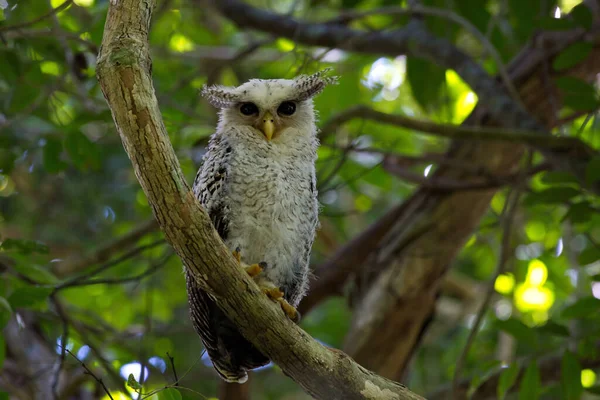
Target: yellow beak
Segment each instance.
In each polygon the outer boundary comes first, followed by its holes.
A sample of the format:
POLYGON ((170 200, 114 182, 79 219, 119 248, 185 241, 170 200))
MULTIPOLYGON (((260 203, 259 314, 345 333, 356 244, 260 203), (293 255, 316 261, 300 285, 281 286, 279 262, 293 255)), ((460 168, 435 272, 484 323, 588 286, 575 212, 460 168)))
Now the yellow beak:
POLYGON ((263 116, 263 120, 262 131, 268 141, 270 141, 275 131, 274 119, 270 112, 268 112, 263 116))

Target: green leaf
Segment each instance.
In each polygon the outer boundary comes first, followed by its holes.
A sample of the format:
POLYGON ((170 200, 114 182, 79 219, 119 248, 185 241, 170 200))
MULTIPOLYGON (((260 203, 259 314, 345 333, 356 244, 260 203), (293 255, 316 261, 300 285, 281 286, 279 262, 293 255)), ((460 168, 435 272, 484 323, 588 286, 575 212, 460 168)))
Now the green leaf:
POLYGON ((576 203, 572 204, 563 218, 563 221, 567 219, 576 224, 589 222, 591 217, 596 213, 596 210, 586 201, 576 203))
POLYGON ((97 169, 100 164, 97 146, 87 138, 84 134, 79 131, 72 131, 67 134, 64 142, 64 146, 71 159, 76 167, 81 170, 87 170, 88 168, 97 169))
POLYGON ((38 283, 43 284, 57 284, 60 280, 53 274, 49 268, 32 263, 28 263, 18 262, 12 267, 17 271, 38 283))
POLYGON ((498 399, 504 399, 506 395, 510 389, 514 384, 518 376, 519 372, 519 367, 517 363, 513 362, 508 368, 503 369, 500 375, 498 384, 497 389, 497 395, 498 399))
POLYGON ((578 26, 580 26, 586 29, 591 29, 593 22, 593 16, 591 10, 582 3, 574 7, 569 14, 578 26))
POLYGON ((585 248, 578 256, 577 259, 579 265, 583 266, 588 265, 600 260, 600 249, 594 246, 585 248))
POLYGON ((536 27, 536 23, 542 16, 549 15, 549 9, 554 1, 532 1, 508 0, 508 9, 510 12, 510 24, 520 42, 523 43, 529 40, 536 27))
POLYGON ((17 79, 22 73, 23 67, 18 54, 16 51, 5 48, 0 49, 0 59, 4 60, 0 65, 0 78, 2 78, 8 82, 11 82, 17 79))
POLYGON ((157 393, 158 395, 158 400, 182 400, 182 398, 181 394, 177 389, 171 388, 167 388, 157 393))
POLYGON ((563 356, 561 363, 561 381, 564 391, 566 400, 577 400, 581 397, 583 390, 581 382, 581 366, 575 355, 568 351, 566 351, 563 356))
POLYGON ((541 386, 541 382, 540 373, 537 365, 535 361, 532 361, 527 368, 521 381, 518 398, 520 400, 533 400, 538 399, 540 392, 541 386))
POLYGON ((127 380, 127 386, 128 386, 137 391, 139 391, 142 389, 142 385, 137 381, 132 373, 130 373, 127 380))
POLYGON ((0 173, 7 174, 11 172, 14 166, 14 162, 17 156, 10 150, 5 148, 0 148, 0 173))
POLYGON ((496 323, 497 328, 506 332, 511 335, 520 342, 534 348, 537 347, 537 335, 536 331, 531 328, 527 326, 521 321, 514 318, 510 318, 503 321, 497 319, 496 323))
POLYGON ((28 286, 29 287, 18 288, 9 296, 8 301, 13 308, 17 308, 21 307, 26 308, 38 308, 45 303, 45 299, 46 300, 53 290, 52 288, 47 288, 28 286))
POLYGON ((595 88, 590 84, 582 80, 568 76, 563 76, 555 79, 556 86, 560 89, 563 95, 563 98, 565 105, 575 110, 593 110, 599 107, 600 103, 596 94, 595 88))
POLYGON ((485 382, 498 371, 498 367, 502 364, 499 360, 488 360, 480 363, 477 367, 477 372, 469 383, 469 387, 467 391, 467 396, 470 397, 474 394, 482 383, 485 382))
POLYGON ((14 252, 26 255, 34 253, 47 254, 49 251, 48 247, 44 244, 40 242, 31 240, 23 239, 13 239, 9 238, 2 241, 0 245, 0 249, 9 252, 14 252))
POLYGON ((46 142, 43 148, 43 164, 44 168, 47 172, 52 174, 57 173, 65 169, 68 165, 63 161, 61 159, 61 155, 63 148, 61 141, 56 138, 52 137, 47 137, 46 142))
POLYGON ((413 57, 407 57, 406 76, 407 80, 410 84, 411 91, 415 99, 424 111, 430 111, 436 108, 440 101, 440 95, 441 89, 445 83, 445 70, 442 68, 430 62, 413 57))
POLYGON ((525 201, 525 204, 530 206, 538 204, 555 204, 566 203, 567 201, 580 194, 578 190, 571 187, 552 187, 540 191, 534 192, 528 195, 525 201))
POLYGON ((538 328, 537 327, 539 333, 554 335, 554 336, 569 337, 570 335, 568 328, 555 322, 549 320, 546 324, 538 328))
POLYGON ((0 392, 0 400, 9 400, 9 397, 8 393, 4 392, 0 392))
POLYGON ((555 18, 550 16, 546 16, 539 20, 538 27, 544 30, 550 30, 555 31, 568 30, 576 28, 577 24, 573 21, 565 18, 555 18))
POLYGON ((560 171, 550 171, 544 173, 541 179, 542 182, 546 184, 569 184, 569 185, 573 184, 578 185, 578 181, 576 177, 568 172, 560 171))
POLYGON ((599 180, 600 180, 600 157, 595 157, 591 159, 587 165, 586 170, 586 183, 591 184, 599 180))
POLYGON ((552 66, 556 71, 560 71, 568 69, 578 64, 586 59, 590 53, 593 47, 592 43, 584 42, 577 42, 568 47, 559 54, 554 60, 552 66))
POLYGON ((600 282, 600 274, 597 274, 590 276, 590 280, 594 282, 600 282))
POLYGON ((8 301, 4 297, 0 296, 0 331, 4 328, 10 319, 12 315, 12 309, 8 301))
POLYGON ((593 317, 597 315, 600 308, 600 300, 594 297, 590 296, 589 297, 585 297, 578 300, 573 304, 565 308, 561 313, 561 317, 568 319, 576 319, 580 318, 593 317))

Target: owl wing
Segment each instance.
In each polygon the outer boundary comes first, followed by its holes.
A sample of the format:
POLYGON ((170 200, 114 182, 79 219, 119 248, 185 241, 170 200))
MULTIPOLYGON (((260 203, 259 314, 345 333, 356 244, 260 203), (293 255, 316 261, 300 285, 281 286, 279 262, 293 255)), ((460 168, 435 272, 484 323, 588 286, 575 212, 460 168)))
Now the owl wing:
MULTIPOLYGON (((186 271, 186 282, 191 320, 196 331, 202 340, 216 370, 223 379, 230 382, 244 382, 247 378, 246 370, 258 367, 266 364, 270 361, 263 355, 237 331, 235 326, 218 307, 212 297, 200 288, 192 276, 186 271)), ((207 211, 214 226, 222 239, 226 241, 229 230, 227 215, 229 205, 227 193, 228 176, 227 169, 232 150, 220 133, 211 137, 207 154, 194 182, 193 191, 207 211)))

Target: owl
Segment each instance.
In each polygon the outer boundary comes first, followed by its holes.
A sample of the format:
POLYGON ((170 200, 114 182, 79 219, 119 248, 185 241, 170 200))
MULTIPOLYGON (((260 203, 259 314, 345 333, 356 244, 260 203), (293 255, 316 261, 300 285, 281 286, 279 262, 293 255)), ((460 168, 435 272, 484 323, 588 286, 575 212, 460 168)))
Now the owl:
MULTIPOLYGON (((211 137, 202 165, 196 176, 193 189, 222 239, 232 252, 240 264, 268 297, 280 304, 283 311, 296 323, 299 318, 296 307, 307 291, 308 287, 310 253, 318 223, 318 207, 315 168, 318 142, 312 98, 321 92, 328 84, 335 83, 338 78, 326 76, 325 70, 309 76, 303 75, 291 80, 283 79, 267 80, 253 79, 237 87, 209 86, 203 88, 202 95, 219 110, 219 120, 216 131, 211 137)), ((269 360, 238 332, 235 326, 218 307, 213 298, 199 287, 192 276, 186 272, 187 291, 192 323, 200 337, 217 372, 225 381, 242 383, 247 380, 247 371, 267 364, 269 360)))

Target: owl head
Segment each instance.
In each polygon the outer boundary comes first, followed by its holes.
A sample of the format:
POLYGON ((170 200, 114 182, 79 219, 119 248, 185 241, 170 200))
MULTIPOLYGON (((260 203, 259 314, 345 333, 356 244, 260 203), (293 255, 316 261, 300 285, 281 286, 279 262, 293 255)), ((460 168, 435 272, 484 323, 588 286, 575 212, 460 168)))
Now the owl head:
POLYGON ((325 76, 330 69, 326 69, 311 75, 302 75, 292 79, 277 79, 269 80, 253 79, 237 87, 228 87, 217 85, 203 87, 202 94, 212 105, 220 109, 220 129, 224 126, 251 127, 250 134, 256 134, 260 135, 269 142, 283 136, 289 128, 293 128, 301 132, 312 133, 315 121, 313 107, 312 98, 318 94, 329 84, 337 83, 337 77, 329 77, 325 76))

